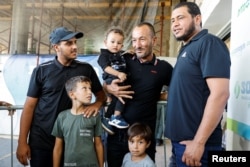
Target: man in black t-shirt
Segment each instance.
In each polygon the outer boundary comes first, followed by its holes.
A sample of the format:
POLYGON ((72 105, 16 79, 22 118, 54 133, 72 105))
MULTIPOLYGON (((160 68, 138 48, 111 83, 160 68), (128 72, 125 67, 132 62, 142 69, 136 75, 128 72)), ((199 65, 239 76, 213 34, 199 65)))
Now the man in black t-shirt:
POLYGON ((55 139, 51 134, 52 129, 59 112, 71 108, 71 101, 68 96, 64 87, 65 82, 71 77, 83 75, 89 77, 92 82, 92 91, 96 97, 96 101, 87 107, 83 112, 86 117, 98 114, 100 107, 104 104, 106 97, 96 73, 92 66, 87 63, 77 61, 77 44, 76 46, 77 39, 83 37, 83 33, 70 31, 64 27, 59 27, 50 34, 50 41, 57 54, 55 59, 44 63, 36 67, 33 71, 31 78, 26 100, 22 114, 20 124, 20 132, 17 150, 17 158, 22 165, 27 165, 27 159, 30 159, 31 167, 52 167, 52 156, 55 139))
MULTIPOLYGON (((160 96, 161 90, 164 85, 169 85, 171 77, 172 71, 172 66, 168 62, 161 60, 157 59, 153 52, 153 48, 156 44, 156 39, 154 27, 150 23, 144 22, 139 24, 133 29, 132 34, 132 44, 134 49, 135 55, 131 57, 129 56, 124 57, 127 63, 128 81, 131 85, 131 91, 127 91, 128 86, 119 86, 116 84, 120 81, 115 80, 109 85, 105 85, 109 93, 111 93, 116 96, 121 100, 124 98, 133 98, 127 100, 122 115, 129 124, 131 125, 136 122, 146 123, 151 129, 154 135, 155 130, 157 107, 157 102, 160 96), (127 94, 122 94, 125 93, 133 93, 132 97, 127 94), (122 88, 126 90, 125 92, 122 91, 122 88)), ((113 135, 109 135, 107 139, 107 159, 109 167, 117 167, 122 165, 122 161, 125 154, 129 152, 128 147, 127 130, 114 128, 115 134, 113 135)), ((147 153, 154 162, 155 160, 155 154, 156 150, 155 145, 155 139, 156 138, 152 137, 151 144, 149 148, 147 149, 147 153)))

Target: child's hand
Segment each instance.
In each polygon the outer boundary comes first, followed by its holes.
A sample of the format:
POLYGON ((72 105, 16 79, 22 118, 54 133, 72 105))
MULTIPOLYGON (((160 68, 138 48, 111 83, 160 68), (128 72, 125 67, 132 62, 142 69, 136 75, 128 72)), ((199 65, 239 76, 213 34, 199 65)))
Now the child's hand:
POLYGON ((122 82, 126 80, 127 79, 127 75, 125 73, 121 72, 119 72, 117 76, 122 82))

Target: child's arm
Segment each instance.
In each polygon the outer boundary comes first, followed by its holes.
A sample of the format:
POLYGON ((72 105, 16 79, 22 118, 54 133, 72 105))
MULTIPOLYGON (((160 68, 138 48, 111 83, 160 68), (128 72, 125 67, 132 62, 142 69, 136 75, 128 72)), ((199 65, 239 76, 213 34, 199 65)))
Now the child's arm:
POLYGON ((53 151, 53 167, 60 167, 60 163, 62 155, 63 145, 63 139, 56 137, 55 145, 53 151))
POLYGON ((107 66, 104 70, 106 73, 116 76, 121 80, 124 81, 126 80, 127 76, 125 73, 121 72, 118 71, 114 69, 110 66, 107 66))
POLYGON ((99 167, 103 167, 104 165, 104 150, 102 142, 100 135, 99 137, 94 137, 94 140, 95 148, 98 160, 99 166, 99 167))

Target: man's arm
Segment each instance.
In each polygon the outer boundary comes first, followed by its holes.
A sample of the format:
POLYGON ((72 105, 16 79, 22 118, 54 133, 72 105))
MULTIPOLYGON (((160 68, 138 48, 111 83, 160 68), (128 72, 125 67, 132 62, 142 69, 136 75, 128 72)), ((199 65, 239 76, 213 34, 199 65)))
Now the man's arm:
POLYGON ((210 90, 210 94, 207 101, 202 119, 201 123, 199 127, 193 140, 189 141, 184 141, 180 143, 186 145, 186 149, 183 155, 182 160, 188 165, 192 166, 196 166, 200 165, 200 160, 204 151, 205 144, 212 133, 217 126, 222 117, 225 106, 229 97, 229 79, 223 78, 207 78, 206 81, 210 90))
POLYGON ((18 142, 18 145, 16 153, 17 158, 21 164, 26 165, 27 165, 27 159, 30 159, 31 157, 30 152, 30 148, 27 142, 28 135, 30 130, 31 123, 33 118, 34 111, 38 101, 38 98, 27 97, 25 102, 23 111, 21 116, 20 125, 20 130, 18 142))
POLYGON ((134 94, 134 91, 131 91, 127 90, 131 87, 130 85, 122 86, 117 85, 122 82, 121 80, 117 79, 115 79, 115 81, 114 79, 110 85, 107 85, 105 82, 104 85, 103 84, 105 90, 109 93, 117 97, 123 104, 125 103, 122 98, 125 98, 132 99, 132 95, 134 94))

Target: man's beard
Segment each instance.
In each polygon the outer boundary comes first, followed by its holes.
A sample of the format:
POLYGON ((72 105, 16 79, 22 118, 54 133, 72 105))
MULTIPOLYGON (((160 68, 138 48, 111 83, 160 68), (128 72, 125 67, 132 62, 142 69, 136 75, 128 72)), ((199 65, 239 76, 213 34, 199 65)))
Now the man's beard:
POLYGON ((184 33, 185 34, 179 37, 176 37, 176 40, 179 41, 188 41, 189 39, 192 35, 195 30, 195 25, 193 21, 192 23, 189 27, 189 29, 184 33))
MULTIPOLYGON (((145 50, 147 51, 143 50, 146 51, 142 54, 140 54, 138 55, 137 53, 137 58, 140 59, 145 59, 151 55, 152 51, 152 49, 148 49, 150 50, 145 50)), ((149 46, 147 47, 151 48, 154 46, 149 46)))

